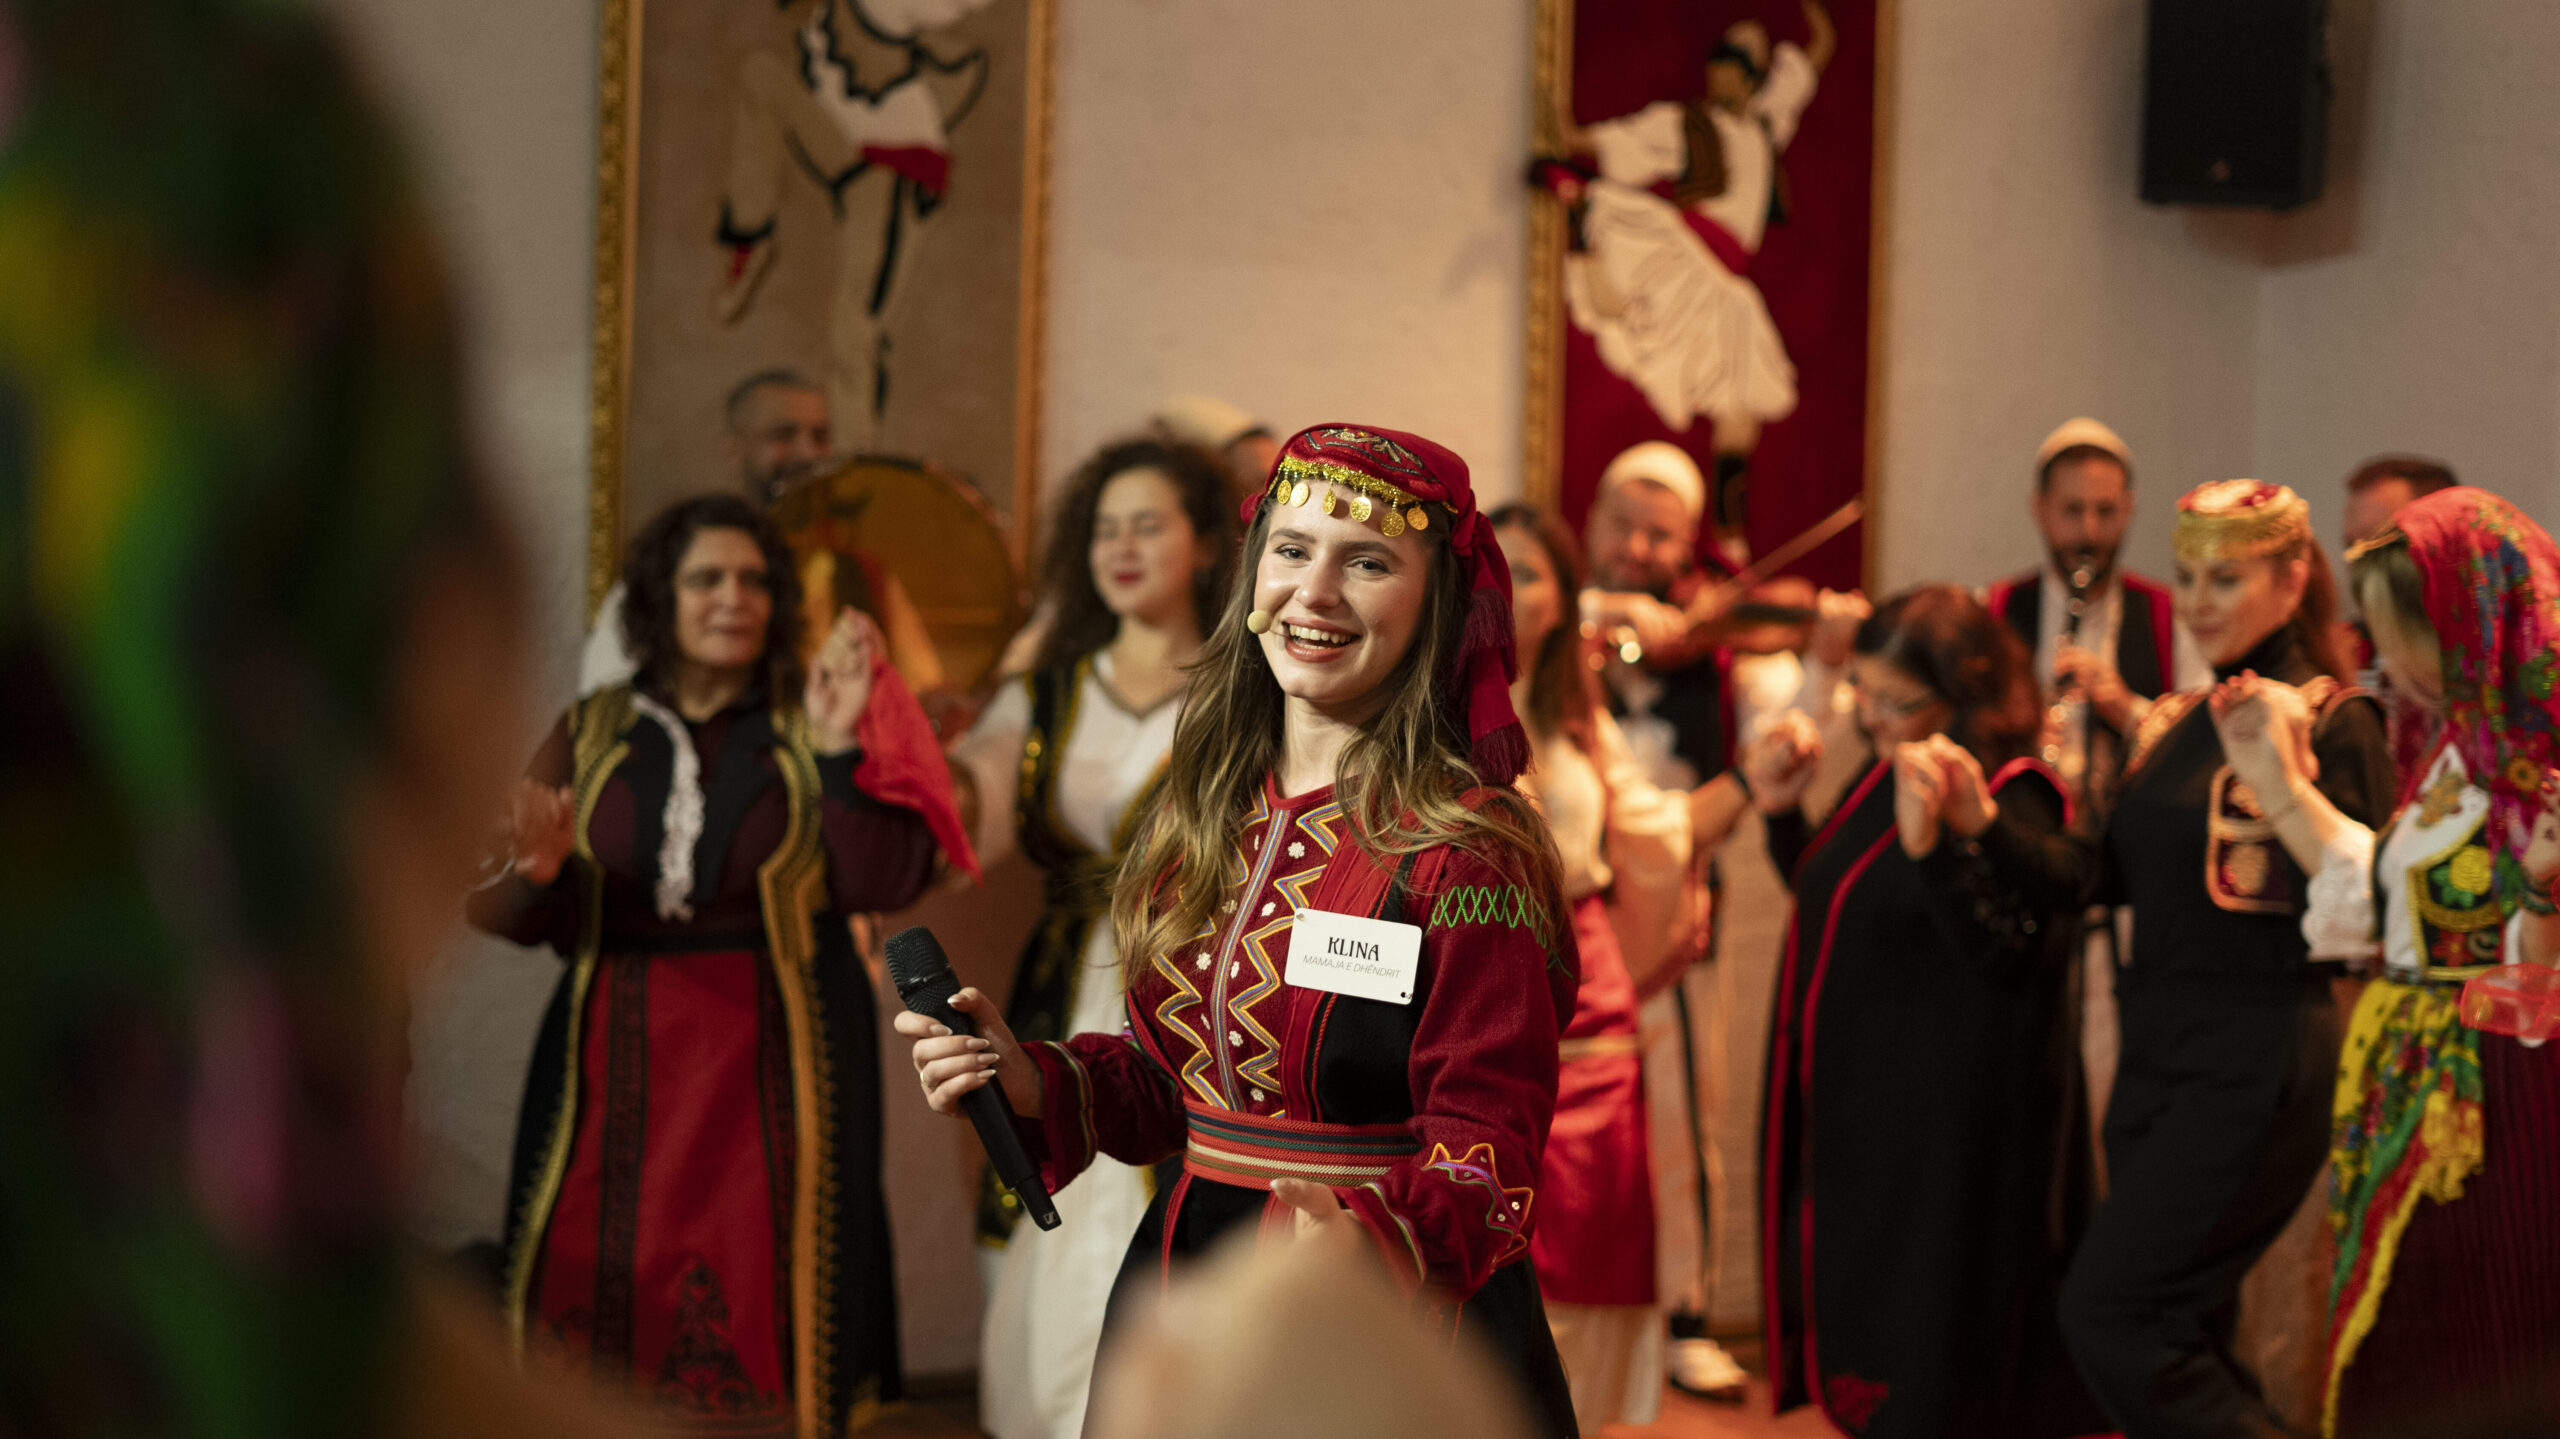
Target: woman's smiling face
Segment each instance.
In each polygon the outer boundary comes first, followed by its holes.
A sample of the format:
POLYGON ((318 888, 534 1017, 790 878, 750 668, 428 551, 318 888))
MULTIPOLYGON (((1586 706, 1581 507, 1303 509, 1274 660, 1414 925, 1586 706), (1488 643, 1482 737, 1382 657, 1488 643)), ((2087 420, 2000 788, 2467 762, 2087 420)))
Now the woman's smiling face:
POLYGON ((2292 617, 2302 600, 2307 580, 2307 565, 2301 560, 2218 558, 2195 565, 2181 559, 2175 567, 2174 610, 2208 663, 2222 668, 2239 662, 2292 617))
POLYGON ((1263 653, 1283 693, 1336 719, 1356 723, 1374 713, 1386 700, 1385 683, 1408 653, 1419 630, 1432 573, 1434 539, 1411 529, 1390 540, 1369 524, 1351 521, 1340 502, 1332 515, 1311 503, 1277 510, 1255 562, 1254 606, 1272 615, 1272 628, 1260 637, 1263 653))

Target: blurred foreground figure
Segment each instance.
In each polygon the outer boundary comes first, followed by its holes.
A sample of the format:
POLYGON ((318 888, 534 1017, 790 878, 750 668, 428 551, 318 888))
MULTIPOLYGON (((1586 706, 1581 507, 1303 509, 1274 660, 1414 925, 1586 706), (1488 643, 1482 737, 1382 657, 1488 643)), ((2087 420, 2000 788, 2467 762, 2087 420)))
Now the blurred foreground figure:
POLYGON ((1503 1400, 1513 1391, 1467 1340, 1453 1344, 1446 1328, 1425 1327, 1383 1271, 1351 1236, 1339 1233, 1257 1249, 1249 1237, 1231 1243, 1138 1312, 1105 1346, 1088 1433, 1096 1439, 1390 1439, 1525 1439, 1529 1429, 1503 1400))
POLYGON ((218 1436, 582 1432, 563 1405, 523 1391, 451 1298, 426 1295, 397 1254, 398 986, 444 931, 507 766, 480 746, 511 731, 516 571, 468 470, 443 288, 393 151, 320 29, 284 4, 0 0, 0 767, 0 1294, 0 1435, 218 1436))

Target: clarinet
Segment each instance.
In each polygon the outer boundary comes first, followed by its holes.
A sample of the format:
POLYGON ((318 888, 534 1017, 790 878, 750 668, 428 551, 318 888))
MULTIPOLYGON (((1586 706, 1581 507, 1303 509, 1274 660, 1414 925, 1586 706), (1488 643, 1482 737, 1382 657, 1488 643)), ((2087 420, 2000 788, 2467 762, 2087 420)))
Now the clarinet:
MULTIPOLYGON (((2077 727, 2080 773, 2067 776, 2074 792, 2075 803, 2085 806, 2090 796, 2090 708, 2075 686, 2057 686, 2048 711, 2057 742, 2047 748, 2046 761, 2059 767, 2064 753, 2060 739, 2065 726, 2077 727)), ((2093 553, 2084 549, 2074 554, 2074 565, 2066 577, 2067 603, 2058 645, 2077 645, 2096 577, 2093 553)))

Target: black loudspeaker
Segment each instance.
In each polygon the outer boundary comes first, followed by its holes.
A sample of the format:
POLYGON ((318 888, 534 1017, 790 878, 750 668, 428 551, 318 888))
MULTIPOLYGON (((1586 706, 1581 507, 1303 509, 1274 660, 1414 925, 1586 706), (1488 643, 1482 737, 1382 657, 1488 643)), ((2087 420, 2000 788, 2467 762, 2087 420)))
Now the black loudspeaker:
POLYGON ((2151 0, 2148 14, 2140 195, 2145 202, 2290 208, 2314 201, 2322 189, 2331 85, 2327 55, 2327 0, 2151 0))

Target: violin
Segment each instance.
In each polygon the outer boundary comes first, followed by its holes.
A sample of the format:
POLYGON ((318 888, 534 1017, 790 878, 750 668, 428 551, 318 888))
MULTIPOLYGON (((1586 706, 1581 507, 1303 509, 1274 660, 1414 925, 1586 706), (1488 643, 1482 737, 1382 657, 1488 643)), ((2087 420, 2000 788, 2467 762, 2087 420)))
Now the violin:
MULTIPOLYGON (((1852 525, 1863 515, 1863 498, 1853 498, 1821 520, 1731 578, 1701 586, 1681 606, 1689 626, 1670 654, 1655 652, 1650 658, 1654 668, 1676 668, 1717 649, 1758 654, 1803 650, 1817 615, 1817 590, 1809 580, 1774 573, 1852 525)), ((1647 652, 1630 627, 1585 625, 1586 636, 1605 646, 1608 653, 1629 664, 1647 663, 1647 652)))

